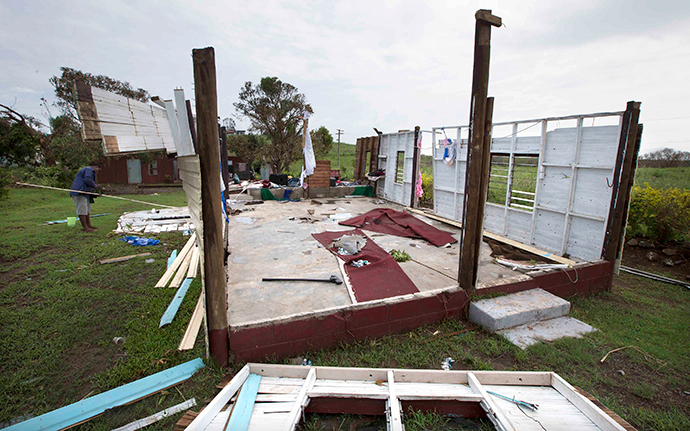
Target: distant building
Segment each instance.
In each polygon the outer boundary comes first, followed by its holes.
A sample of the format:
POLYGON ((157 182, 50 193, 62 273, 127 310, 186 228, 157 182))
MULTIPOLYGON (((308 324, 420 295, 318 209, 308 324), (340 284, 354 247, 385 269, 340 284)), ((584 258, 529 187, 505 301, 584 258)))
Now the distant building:
POLYGON ((99 162, 104 166, 97 174, 97 182, 101 183, 120 184, 170 184, 179 181, 178 171, 176 158, 163 155, 156 158, 148 162, 143 162, 136 154, 129 157, 107 157, 99 162))

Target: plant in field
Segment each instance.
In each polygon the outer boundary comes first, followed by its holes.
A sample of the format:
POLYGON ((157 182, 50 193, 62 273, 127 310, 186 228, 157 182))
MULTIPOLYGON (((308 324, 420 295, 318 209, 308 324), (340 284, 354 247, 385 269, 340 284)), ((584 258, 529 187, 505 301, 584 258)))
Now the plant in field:
POLYGON ((433 204, 433 175, 422 173, 422 184, 423 194, 420 199, 420 203, 425 204, 433 204))
POLYGON ((690 239, 690 190, 684 190, 676 188, 660 190, 651 187, 646 182, 644 187, 633 187, 629 212, 627 232, 628 236, 641 235, 662 243, 672 240, 685 240, 690 239))

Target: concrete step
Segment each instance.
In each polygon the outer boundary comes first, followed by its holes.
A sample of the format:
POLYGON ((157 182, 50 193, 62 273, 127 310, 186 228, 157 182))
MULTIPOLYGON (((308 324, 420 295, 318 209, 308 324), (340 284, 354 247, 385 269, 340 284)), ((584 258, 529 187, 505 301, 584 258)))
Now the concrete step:
POLYGON ((514 344, 523 349, 528 347, 541 341, 552 341, 564 337, 571 337, 580 338, 585 334, 598 330, 591 326, 574 318, 567 316, 526 324, 511 328, 498 331, 497 333, 502 335, 514 344))
POLYGON ((483 327, 489 332, 494 333, 500 330, 568 315, 570 308, 570 302, 538 288, 503 296, 475 301, 470 304, 469 315, 469 320, 483 327))

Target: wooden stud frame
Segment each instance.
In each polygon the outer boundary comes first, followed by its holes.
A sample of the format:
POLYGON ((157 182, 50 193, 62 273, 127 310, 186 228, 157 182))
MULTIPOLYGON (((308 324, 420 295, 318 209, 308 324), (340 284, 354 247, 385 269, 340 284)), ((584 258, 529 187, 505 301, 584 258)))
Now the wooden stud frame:
MULTIPOLYGON (((299 388, 285 422, 277 428, 273 422, 270 429, 295 430, 311 400, 327 398, 338 400, 344 404, 346 399, 358 400, 357 407, 347 412, 355 414, 367 403, 386 401, 386 411, 381 411, 388 419, 388 430, 404 430, 401 412, 402 401, 448 401, 473 404, 478 403, 498 430, 520 430, 520 416, 509 416, 504 409, 508 404, 489 395, 485 385, 500 386, 507 393, 511 393, 511 388, 525 387, 529 388, 550 389, 550 396, 562 397, 558 402, 571 405, 570 409, 579 419, 607 431, 623 431, 624 427, 556 374, 551 372, 485 371, 459 371, 324 367, 310 367, 270 364, 248 363, 221 391, 187 428, 192 431, 205 429, 239 391, 249 375, 254 374, 267 378, 280 378, 299 388)), ((254 429, 262 429, 259 417, 253 425, 254 429)), ((549 404, 539 411, 548 413, 549 404)), ((541 399, 528 400, 539 403, 541 399)))

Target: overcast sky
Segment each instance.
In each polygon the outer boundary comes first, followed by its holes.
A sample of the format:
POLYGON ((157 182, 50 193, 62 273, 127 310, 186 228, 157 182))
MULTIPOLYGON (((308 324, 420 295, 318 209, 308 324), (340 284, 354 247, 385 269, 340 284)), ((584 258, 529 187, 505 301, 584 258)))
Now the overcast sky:
MULTIPOLYGON (((690 152, 688 99, 690 95, 690 1, 665 1, 485 1, 481 2, 325 1, 302 1, 293 3, 273 1, 196 1, 185 3, 170 1, 66 1, 60 2, 3 0, 0 4, 0 103, 12 105, 21 112, 41 117, 40 98, 54 99, 49 77, 60 74, 61 65, 129 82, 165 99, 172 98, 172 89, 181 87, 193 98, 192 48, 215 47, 220 117, 234 116, 234 103, 243 83, 274 75, 296 86, 306 96, 315 113, 309 125, 345 130, 342 141, 354 143, 357 137, 374 135, 372 126, 386 132, 423 127, 468 124, 475 14, 476 9, 490 9, 504 20, 505 27, 493 29, 489 94, 495 97, 494 122, 623 110, 628 100, 641 101, 641 120, 645 125, 641 152, 666 146, 690 152)), ((239 120, 237 128, 247 128, 248 122, 239 120)), ((425 148, 431 144, 426 135, 425 148)))

